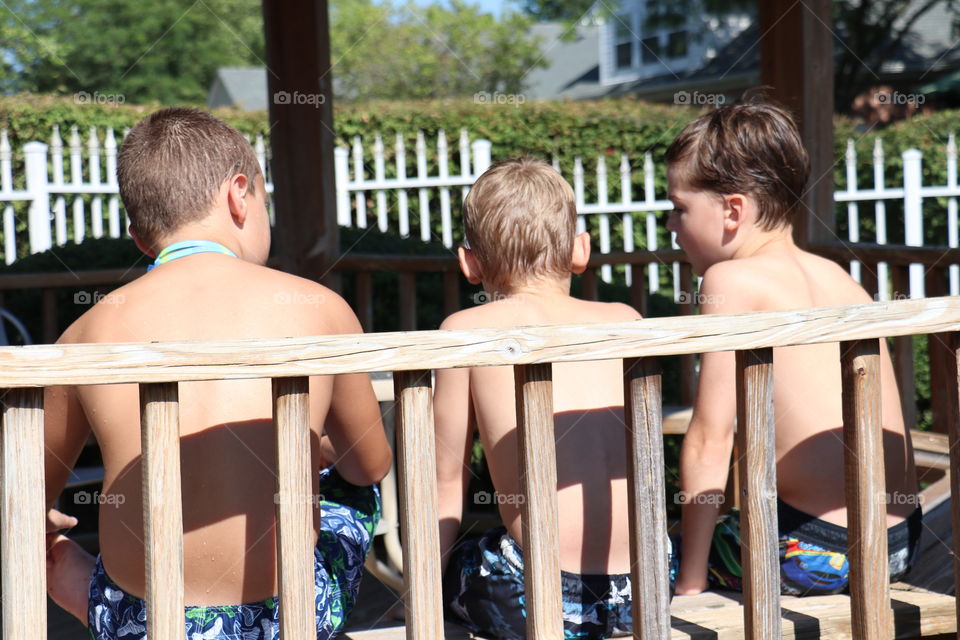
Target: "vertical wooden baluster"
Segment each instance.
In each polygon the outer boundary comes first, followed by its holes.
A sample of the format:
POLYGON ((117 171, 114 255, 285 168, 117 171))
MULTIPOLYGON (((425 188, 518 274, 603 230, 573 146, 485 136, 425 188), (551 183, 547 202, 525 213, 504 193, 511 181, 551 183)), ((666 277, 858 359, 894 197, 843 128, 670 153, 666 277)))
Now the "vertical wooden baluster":
POLYGON ((356 312, 364 332, 373 332, 373 309, 372 302, 373 296, 372 273, 368 271, 359 271, 355 273, 356 299, 356 312))
MULTIPOLYGON (((680 401, 682 405, 692 405, 694 400, 696 387, 695 358, 694 354, 684 354, 679 356, 680 360, 680 401)), ((680 263, 680 299, 678 305, 678 314, 684 316, 693 314, 694 306, 694 297, 693 274, 691 265, 687 263, 680 263)))
POLYGON ((404 601, 406 616, 406 636, 407 640, 440 639, 444 638, 443 623, 435 448, 431 375, 429 370, 394 372, 395 397, 398 404, 396 411, 396 435, 400 491, 400 523, 405 546, 403 556, 404 601))
POLYGON ((587 268, 581 276, 581 298, 594 301, 598 300, 598 282, 597 273, 595 268, 587 268))
MULTIPOLYGON (((913 336, 907 335, 895 337, 893 341, 893 362, 899 390, 904 421, 908 428, 914 428, 917 423, 916 388, 913 354, 913 336)), ((909 298, 909 267, 905 265, 890 265, 893 292, 892 296, 893 300, 909 298)))
POLYGON ((177 383, 140 384, 141 431, 146 568, 147 635, 152 638, 175 638, 183 636, 185 627, 183 603, 183 538, 181 488, 178 391, 177 383))
POLYGON ((629 303, 633 307, 643 316, 647 316, 647 293, 646 291, 647 281, 644 276, 642 264, 633 264, 628 265, 631 275, 630 294, 629 303))
POLYGON ((670 634, 670 603, 663 451, 661 376, 648 359, 628 359, 623 361, 629 507, 632 596, 633 637, 639 640, 667 639, 670 634))
MULTIPOLYGON (((944 434, 948 432, 951 417, 950 408, 950 390, 943 385, 935 382, 950 377, 950 345, 946 342, 947 334, 928 334, 927 347, 930 378, 934 383, 930 385, 930 399, 933 422, 933 431, 944 434)), ((925 293, 927 297, 939 297, 948 295, 948 277, 946 268, 932 267, 926 270, 925 285, 925 293)))
POLYGON ((780 604, 780 571, 778 555, 778 533, 776 499, 775 431, 773 397, 773 359, 772 348, 736 351, 737 378, 736 382, 738 423, 736 438, 742 458, 739 462, 740 483, 742 494, 741 559, 743 570, 745 637, 754 640, 765 640, 781 637, 780 604))
POLYGON ((49 344, 55 343, 59 335, 56 289, 50 288, 44 288, 42 291, 42 334, 44 343, 49 344))
POLYGON ((307 377, 273 378, 272 387, 276 436, 276 468, 277 476, 275 502, 277 529, 276 535, 280 608, 279 612, 280 638, 286 640, 316 636, 316 619, 313 538, 313 505, 315 501, 312 491, 314 483, 311 477, 311 436, 309 416, 309 382, 307 377))
POLYGON ((3 637, 12 639, 45 638, 47 617, 46 604, 45 524, 43 389, 39 388, 9 389, 3 397, 2 464, 0 468, 0 490, 2 494, 2 581, 3 637))
POLYGON ((516 392, 517 422, 520 477, 524 498, 521 504, 523 558, 525 569, 525 589, 527 624, 527 638, 531 640, 551 640, 563 637, 559 552, 559 535, 556 463, 551 363, 514 366, 516 392))
POLYGON ((456 270, 443 271, 443 306, 445 315, 450 315, 460 310, 460 273, 456 270))
POLYGON ((875 301, 880 300, 879 293, 880 284, 878 278, 878 264, 875 262, 867 262, 865 261, 861 263, 861 285, 866 291, 875 301))
POLYGON ((412 331, 416 330, 416 273, 412 271, 403 271, 398 274, 399 284, 399 292, 400 331, 412 331))
MULTIPOLYGON (((951 367, 951 374, 945 380, 950 399, 951 409, 948 432, 950 463, 949 475, 950 479, 951 508, 953 551, 954 585, 955 592, 960 593, 960 525, 960 465, 960 332, 954 332, 949 334, 944 334, 945 341, 951 346, 951 354, 949 359, 951 367)), ((960 598, 956 598, 956 618, 960 621, 960 598)))
POLYGON ((852 630, 855 638, 893 638, 892 614, 890 605, 886 517, 885 485, 880 396, 880 340, 861 340, 841 343, 845 482, 847 505, 852 630))

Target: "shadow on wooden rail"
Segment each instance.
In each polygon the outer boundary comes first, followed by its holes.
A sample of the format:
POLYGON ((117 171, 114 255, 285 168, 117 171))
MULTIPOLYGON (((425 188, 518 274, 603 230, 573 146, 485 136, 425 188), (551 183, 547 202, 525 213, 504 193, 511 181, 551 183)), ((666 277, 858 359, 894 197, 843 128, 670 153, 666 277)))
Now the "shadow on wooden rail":
MULTIPOLYGON (((660 379, 650 357, 732 350, 737 352, 738 445, 745 456, 740 479, 743 505, 745 638, 780 638, 781 617, 777 541, 772 348, 791 345, 841 342, 845 439, 852 452, 844 461, 849 482, 852 627, 856 638, 893 638, 888 578, 885 519, 874 498, 884 490, 883 457, 873 453, 879 449, 879 339, 923 333, 938 334, 949 347, 953 375, 943 383, 953 411, 949 434, 952 467, 960 468, 957 360, 960 332, 960 298, 936 298, 852 306, 719 316, 663 318, 624 323, 208 342, 53 345, 0 348, 0 387, 6 388, 2 441, 2 566, 4 589, 4 638, 45 637, 45 598, 42 386, 132 383, 140 384, 145 507, 147 631, 152 638, 179 638, 183 628, 183 574, 177 383, 183 381, 272 377, 277 435, 277 504, 279 575, 283 638, 305 638, 314 633, 314 593, 309 528, 307 376, 394 370, 402 514, 407 639, 443 638, 430 368, 513 365, 516 371, 525 543, 528 638, 562 638, 556 485, 550 362, 623 358, 635 638, 666 638, 670 636, 660 379)), ((953 502, 954 523, 960 519, 960 504, 953 502)), ((951 475, 951 491, 958 492, 958 476, 951 475)))

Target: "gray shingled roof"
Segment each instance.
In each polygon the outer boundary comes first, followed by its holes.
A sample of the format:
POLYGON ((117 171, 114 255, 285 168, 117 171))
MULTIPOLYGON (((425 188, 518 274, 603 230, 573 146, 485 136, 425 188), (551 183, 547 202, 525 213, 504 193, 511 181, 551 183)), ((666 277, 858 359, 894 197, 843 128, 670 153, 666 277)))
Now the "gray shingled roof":
POLYGON ((268 106, 268 95, 266 70, 262 67, 220 67, 208 93, 207 107, 234 106, 246 110, 265 110, 268 106))

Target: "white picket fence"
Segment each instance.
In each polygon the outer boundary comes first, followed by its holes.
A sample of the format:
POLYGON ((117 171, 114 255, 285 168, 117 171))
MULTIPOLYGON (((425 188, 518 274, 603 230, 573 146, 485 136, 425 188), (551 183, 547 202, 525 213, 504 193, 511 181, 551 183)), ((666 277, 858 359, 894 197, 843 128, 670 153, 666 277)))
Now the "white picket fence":
MULTIPOLYGON (((118 237, 127 232, 116 181, 117 140, 112 129, 105 130, 102 143, 97 131, 91 128, 83 141, 77 128, 72 126, 66 146, 57 127, 53 128, 50 145, 34 141, 23 144, 23 189, 14 190, 13 155, 7 132, 0 130, 0 205, 3 209, 3 250, 7 265, 27 252, 34 253, 71 241, 80 243, 86 235, 118 237), (17 255, 15 202, 27 203, 28 241, 17 255)), ((492 150, 489 140, 470 140, 467 130, 460 130, 457 153, 451 155, 445 132, 440 131, 434 148, 429 148, 423 132, 418 132, 413 157, 417 170, 409 172, 403 134, 396 134, 389 163, 382 137, 374 137, 372 154, 367 153, 359 136, 355 138, 351 149, 336 148, 335 161, 338 224, 367 228, 373 216, 378 230, 418 236, 422 241, 439 240, 449 248, 459 236, 458 213, 471 184, 491 164, 492 150), (439 213, 439 226, 433 222, 439 213)), ((637 181, 629 155, 620 153, 616 169, 607 168, 608 156, 600 154, 593 162, 596 190, 587 200, 585 161, 576 157, 571 176, 578 210, 578 230, 591 230, 602 253, 658 248, 658 231, 673 204, 656 196, 655 164, 649 152, 642 157, 642 174, 637 181), (619 246, 613 247, 613 237, 619 237, 619 246), (638 183, 643 192, 634 197, 638 183)), ((835 191, 835 201, 848 203, 848 240, 858 242, 866 234, 860 208, 873 205, 874 242, 888 243, 887 203, 894 199, 904 202, 904 244, 923 247, 924 199, 947 197, 948 234, 938 245, 958 246, 958 214, 957 151, 953 133, 945 149, 948 179, 945 186, 922 185, 922 154, 916 149, 903 151, 903 185, 889 186, 885 182, 884 147, 878 138, 873 153, 873 187, 859 190, 857 183, 857 160, 853 141, 849 141, 846 156, 846 189, 835 191)), ((267 178, 267 191, 272 193, 267 148, 261 135, 251 141, 267 178)), ((915 264, 911 269, 911 297, 923 296, 923 267, 915 264)), ((659 290, 661 265, 653 264, 647 270, 650 291, 659 290)), ((960 267, 952 264, 949 271, 951 295, 960 294, 960 267)), ((613 278, 613 268, 604 266, 600 276, 609 283, 613 278)), ((879 282, 888 283, 887 265, 880 265, 879 282)), ((851 274, 859 281, 861 264, 851 263, 851 274)), ((675 285, 680 283, 677 265, 670 265, 675 285)), ((887 299, 892 292, 881 286, 880 299, 887 299)), ((938 215, 929 205, 927 215, 938 215)), ((564 172, 555 158, 554 167, 564 172)))

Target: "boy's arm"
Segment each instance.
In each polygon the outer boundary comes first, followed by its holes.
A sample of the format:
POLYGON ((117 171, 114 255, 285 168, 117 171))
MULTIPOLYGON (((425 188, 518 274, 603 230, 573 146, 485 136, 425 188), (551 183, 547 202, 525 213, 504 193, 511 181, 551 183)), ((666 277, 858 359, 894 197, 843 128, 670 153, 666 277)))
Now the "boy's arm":
POLYGON ((469 467, 473 436, 473 426, 470 417, 470 369, 438 369, 434 399, 436 446, 436 458, 439 508, 438 513, 442 570, 446 569, 451 549, 455 545, 461 526, 464 498, 468 482, 469 467))
POLYGON ((90 427, 76 393, 76 388, 59 386, 45 389, 44 400, 44 439, 45 497, 46 507, 49 511, 67 483, 71 472, 90 433, 90 427))
MULTIPOLYGON (((698 388, 691 422, 682 444, 680 458, 682 509, 682 540, 681 563, 675 589, 677 596, 702 592, 707 587, 707 564, 714 527, 728 477, 736 411, 735 354, 731 352, 706 353, 702 357, 698 388)), ((701 314, 734 313, 746 310, 741 286, 722 278, 710 279, 709 269, 701 288, 702 299, 701 314)))
MULTIPOLYGON (((324 456, 333 455, 334 459, 327 461, 334 463, 339 474, 350 483, 360 486, 371 485, 381 480, 389 471, 392 463, 392 454, 384 432, 379 406, 368 374, 335 375, 331 399, 324 427, 324 435, 328 437, 330 446, 323 451, 324 456)), ((339 333, 363 333, 360 323, 347 304, 341 298, 330 303, 339 305, 337 326, 339 333)))

